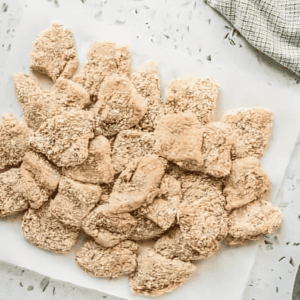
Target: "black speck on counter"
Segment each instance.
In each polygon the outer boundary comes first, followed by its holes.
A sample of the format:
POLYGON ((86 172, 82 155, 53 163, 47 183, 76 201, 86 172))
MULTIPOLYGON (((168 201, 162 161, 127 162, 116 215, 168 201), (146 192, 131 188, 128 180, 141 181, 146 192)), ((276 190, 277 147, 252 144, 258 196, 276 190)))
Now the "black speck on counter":
POLYGON ((19 284, 22 288, 23 286, 22 282, 21 281, 19 284))
POLYGON ((290 243, 291 242, 287 242, 286 245, 289 245, 290 243))
POLYGON ((199 52, 201 52, 201 48, 199 48, 199 52))
POLYGON ((264 240, 264 243, 267 244, 273 244, 273 243, 266 240, 264 240))
POLYGON ((27 290, 30 291, 34 289, 35 288, 31 285, 29 286, 28 286, 27 290))
POLYGON ((164 35, 168 40, 170 37, 168 35, 164 34, 164 35))
POLYGON ((281 258, 280 257, 279 261, 283 260, 285 257, 285 256, 281 258))
POLYGON ((295 265, 292 257, 290 257, 290 259, 289 263, 294 267, 295 265))
POLYGON ((276 287, 276 293, 278 293, 278 287, 276 287))
POLYGON ((138 12, 135 8, 135 13, 138 14, 138 12))
POLYGON ((54 3, 58 8, 59 6, 58 0, 54 0, 54 3))
POLYGON ((189 33, 189 26, 187 26, 187 30, 189 33))
POLYGON ((5 12, 3 13, 7 12, 8 8, 8 5, 5 3, 3 3, 2 8, 2 12, 5 12))
POLYGON ((40 284, 40 287, 43 291, 44 292, 48 286, 50 282, 50 278, 48 277, 44 277, 40 284))
POLYGON ((293 243, 293 246, 299 246, 300 244, 300 243, 293 243))
POLYGON ((211 19, 208 19, 208 24, 212 23, 211 22, 211 19))
POLYGON ((225 39, 228 37, 229 33, 227 33, 224 38, 225 39))
POLYGON ((226 25, 224 27, 227 29, 231 30, 232 28, 226 25))
POLYGON ((55 287, 53 287, 53 295, 55 295, 55 287))
POLYGON ((235 40, 233 40, 229 38, 228 38, 230 42, 231 45, 235 45, 237 44, 233 41, 235 40))
POLYGON ((232 38, 236 32, 236 30, 235 28, 232 32, 232 38))
POLYGON ((81 0, 82 3, 85 3, 86 0, 81 0))
POLYGON ((102 298, 107 298, 107 296, 102 296, 102 298))
POLYGON ((205 58, 209 61, 211 61, 212 60, 211 55, 209 55, 205 58))
POLYGON ((9 44, 7 51, 10 51, 11 49, 11 44, 9 44))
POLYGON ((194 9, 196 9, 197 2, 195 2, 194 5, 194 9))

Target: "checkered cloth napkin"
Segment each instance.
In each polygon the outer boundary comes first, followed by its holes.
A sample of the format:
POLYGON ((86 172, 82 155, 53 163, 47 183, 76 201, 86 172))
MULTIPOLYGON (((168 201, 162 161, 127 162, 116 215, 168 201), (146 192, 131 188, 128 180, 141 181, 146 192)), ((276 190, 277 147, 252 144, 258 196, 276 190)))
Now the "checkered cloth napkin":
POLYGON ((300 0, 205 0, 206 3, 219 12, 230 21, 237 30, 258 50, 272 58, 298 75, 300 74, 300 0))

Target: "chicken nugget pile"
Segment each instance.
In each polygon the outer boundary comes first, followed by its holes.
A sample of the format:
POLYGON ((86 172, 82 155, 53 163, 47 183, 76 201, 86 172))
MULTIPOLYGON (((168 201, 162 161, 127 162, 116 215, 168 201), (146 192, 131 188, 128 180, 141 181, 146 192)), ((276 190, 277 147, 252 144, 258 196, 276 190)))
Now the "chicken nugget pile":
POLYGON ((268 109, 259 107, 234 109, 225 113, 221 122, 214 122, 213 117, 220 86, 211 79, 196 77, 185 77, 173 79, 166 88, 166 101, 162 101, 158 66, 153 62, 146 62, 132 73, 129 48, 110 42, 96 42, 90 47, 85 65, 75 74, 78 62, 72 31, 55 22, 36 39, 31 54, 31 69, 49 77, 54 82, 52 87, 43 87, 33 75, 18 73, 14 77, 17 98, 23 109, 23 121, 17 120, 13 114, 4 115, 0 122, 0 218, 23 211, 22 228, 24 238, 40 248, 60 254, 68 252, 77 242, 81 231, 86 233, 85 245, 77 252, 77 265, 90 276, 114 278, 127 275, 132 293, 155 297, 173 291, 195 276, 197 268, 193 262, 213 255, 223 241, 229 246, 243 244, 275 231, 281 225, 281 213, 268 199, 271 182, 260 163, 272 133, 273 115, 268 109), (152 240, 156 243, 151 248, 141 241, 152 240))

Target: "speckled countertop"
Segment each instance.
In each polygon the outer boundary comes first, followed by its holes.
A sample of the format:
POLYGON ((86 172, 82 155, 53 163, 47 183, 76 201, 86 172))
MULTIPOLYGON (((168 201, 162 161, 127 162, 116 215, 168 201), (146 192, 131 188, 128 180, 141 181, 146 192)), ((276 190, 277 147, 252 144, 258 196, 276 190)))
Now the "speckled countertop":
MULTIPOLYGON (((203 0, 128 0, 124 1, 116 0, 73 0, 83 2, 91 18, 100 22, 113 21, 115 25, 121 26, 128 24, 142 28, 143 37, 148 39, 154 44, 170 47, 186 54, 204 65, 210 65, 215 68, 221 68, 235 63, 248 72, 259 73, 262 79, 271 85, 300 91, 299 78, 270 59, 260 54, 240 36, 224 18, 205 4, 203 0)), ((256 261, 251 273, 248 286, 245 291, 243 300, 291 299, 293 282, 299 263, 300 232, 298 228, 300 220, 300 183, 300 140, 298 140, 293 159, 291 161, 276 199, 276 204, 282 210, 285 221, 280 232, 272 237, 263 239, 260 244, 256 261)), ((20 28, 19 24, 22 17, 29 4, 27 0, 0 0, 0 90, 3 84, 4 70, 8 55, 12 48, 12 42, 16 33, 20 28)), ((37 6, 49 2, 58 9, 64 0, 39 0, 37 6)))

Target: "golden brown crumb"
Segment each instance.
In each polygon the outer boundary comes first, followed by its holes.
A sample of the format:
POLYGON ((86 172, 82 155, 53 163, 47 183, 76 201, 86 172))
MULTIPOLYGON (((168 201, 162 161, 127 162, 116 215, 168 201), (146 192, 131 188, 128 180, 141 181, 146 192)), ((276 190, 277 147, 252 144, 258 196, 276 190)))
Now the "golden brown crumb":
POLYGON ((204 125, 211 121, 212 121, 212 117, 219 91, 219 87, 217 83, 216 83, 210 79, 197 77, 185 77, 171 80, 167 87, 166 93, 167 97, 165 105, 165 110, 168 114, 172 113, 191 112, 195 113, 200 124, 204 125))
POLYGON ((208 256, 219 248, 221 242, 226 236, 228 232, 228 214, 225 208, 225 198, 222 194, 222 182, 200 173, 192 173, 181 177, 183 200, 179 207, 178 222, 183 236, 187 243, 201 255, 204 256, 208 256))
POLYGON ((25 154, 21 168, 20 191, 22 195, 29 203, 31 208, 38 209, 44 202, 48 201, 49 198, 57 188, 60 178, 60 174, 58 168, 54 166, 41 155, 33 152, 29 151, 25 154))
POLYGON ((151 132, 156 128, 158 121, 164 114, 164 107, 162 102, 161 95, 160 85, 161 85, 158 67, 154 62, 146 62, 137 68, 131 77, 133 83, 136 89, 147 101, 148 110, 138 125, 141 130, 151 132))
POLYGON ((51 119, 47 121, 35 132, 29 137, 29 145, 34 151, 39 152, 47 156, 47 158, 58 166, 62 167, 65 166, 75 166, 83 163, 88 158, 88 147, 89 139, 93 138, 94 136, 93 132, 95 124, 94 119, 94 115, 92 112, 80 110, 75 110, 73 111, 65 112, 61 115, 55 116, 51 119))
POLYGON ((193 261, 202 259, 208 256, 201 256, 199 252, 195 250, 191 247, 188 244, 185 240, 178 226, 174 228, 157 240, 154 246, 155 251, 160 254, 170 259, 177 258, 183 261, 193 261))
POLYGON ((98 136, 89 142, 89 153, 87 158, 83 164, 73 167, 63 168, 63 174, 68 177, 72 178, 74 180, 80 181, 86 183, 91 183, 96 184, 105 183, 107 184, 113 181, 114 177, 114 171, 111 159, 111 149, 110 142, 103 136, 98 136))
POLYGON ((31 62, 30 66, 33 70, 49 76, 54 83, 59 78, 70 78, 76 70, 78 66, 78 59, 75 47, 75 43, 73 39, 73 35, 71 29, 64 29, 62 24, 52 23, 48 29, 42 32, 36 41, 34 42, 31 54, 31 62))
POLYGON ((202 169, 203 163, 203 156, 201 150, 203 138, 202 134, 202 130, 199 125, 196 115, 193 113, 180 113, 176 114, 169 114, 160 119, 154 133, 156 139, 155 150, 158 155, 163 157, 178 164, 181 168, 192 171, 198 171, 202 169))
POLYGON ((154 199, 160 192, 159 185, 164 174, 165 168, 165 160, 154 155, 140 158, 128 165, 126 169, 121 174, 115 183, 115 184, 109 199, 109 203, 112 208, 111 209, 114 213, 129 212, 137 209, 143 205, 148 205, 152 203, 154 199))
POLYGON ((151 204, 146 207, 141 207, 140 211, 144 216, 152 221, 163 229, 166 230, 170 228, 174 224, 177 213, 177 210, 182 197, 181 185, 179 181, 169 175, 165 175, 162 180, 160 186, 160 195, 155 198, 152 204, 151 204))
POLYGON ((105 78, 113 74, 123 75, 129 78, 131 71, 131 58, 128 46, 119 46, 114 43, 110 42, 95 42, 91 47, 88 52, 87 61, 84 66, 79 73, 74 76, 73 80, 76 82, 81 84, 89 93, 94 101, 96 100, 102 83, 105 78))
POLYGON ((169 259, 158 254, 153 249, 143 248, 138 252, 138 262, 137 271, 129 275, 130 287, 133 294, 138 295, 150 296, 157 297, 173 291, 191 279, 197 269, 191 262, 184 262, 178 259, 169 259))
POLYGON ((42 123, 52 118, 53 116, 62 114, 66 111, 77 109, 82 109, 89 104, 89 95, 81 86, 67 79, 58 79, 58 80, 51 90, 39 84, 37 80, 33 76, 21 73, 14 75, 14 79, 17 97, 23 109, 24 118, 28 126, 34 130, 36 130, 40 127, 42 123))
POLYGON ((76 227, 81 227, 83 221, 86 217, 99 201, 101 196, 101 188, 96 185, 79 183, 63 176, 62 176, 59 182, 59 186, 58 193, 55 198, 51 200, 49 210, 52 215, 58 219, 64 224, 76 227))
POLYGON ((229 175, 231 168, 231 151, 234 139, 232 134, 232 130, 230 126, 226 124, 219 122, 212 122, 203 127, 203 138, 202 151, 204 163, 203 167, 201 171, 212 176, 217 177, 223 177, 229 175))
POLYGON ((4 217, 26 210, 28 207, 28 203, 25 198, 21 195, 20 190, 20 176, 21 176, 19 168, 13 168, 9 170, 0 174, 0 217, 4 217))
POLYGON ((103 247, 112 247, 127 239, 137 224, 137 220, 132 216, 128 213, 122 213, 116 214, 112 213, 111 208, 108 204, 104 204, 97 207, 87 216, 83 223, 82 227, 85 232, 92 237, 93 237, 96 242, 103 247))
POLYGON ((282 216, 280 210, 272 205, 270 202, 262 198, 262 199, 254 201, 232 211, 229 216, 229 231, 227 239, 228 244, 231 246, 240 244, 244 244, 246 241, 258 239, 260 236, 273 233, 276 228, 280 227, 282 216))
POLYGON ((89 275, 97 277, 101 277, 116 278, 125 275, 129 274, 135 271, 137 264, 137 257, 138 245, 131 241, 123 241, 118 245, 111 248, 104 248, 92 241, 87 241, 83 246, 77 253, 76 257, 76 261, 79 267, 80 267, 89 275))
POLYGON ((241 108, 227 111, 223 117, 223 121, 228 124, 230 124, 233 128, 236 136, 232 151, 232 159, 247 157, 248 156, 253 156, 258 158, 262 157, 268 145, 270 138, 272 134, 273 118, 274 118, 273 113, 268 109, 260 107, 254 107, 252 108, 241 108))
POLYGON ((58 254, 62 254, 67 252, 77 243, 79 235, 79 231, 73 227, 65 225, 51 215, 49 211, 49 202, 45 202, 38 210, 30 209, 24 214, 22 221, 22 226, 23 236, 30 242, 38 247, 58 254))
POLYGON ((146 156, 154 154, 155 137, 153 133, 143 132, 135 130, 126 130, 119 132, 114 143, 112 154, 112 162, 116 173, 121 173, 125 169, 128 164, 137 158, 146 156))
POLYGON ((225 187, 223 192, 227 202, 226 209, 229 210, 240 207, 252 201, 257 200, 263 196, 271 187, 271 182, 268 176, 261 167, 259 159, 252 157, 246 157, 244 158, 235 160, 232 164, 232 169, 231 173, 226 180, 225 187))
POLYGON ((0 170, 2 170, 9 166, 17 166, 22 160, 25 154, 27 147, 27 140, 31 132, 31 130, 27 127, 26 123, 21 122, 17 119, 13 113, 4 115, 1 119, 0 128, 0 170))
POLYGON ((92 110, 97 114, 96 119, 96 123, 95 134, 98 135, 112 136, 123 130, 129 129, 138 123, 146 113, 147 109, 147 103, 145 99, 139 95, 134 86, 128 78, 124 76, 115 75, 108 77, 102 84, 98 96, 98 100, 92 110))

